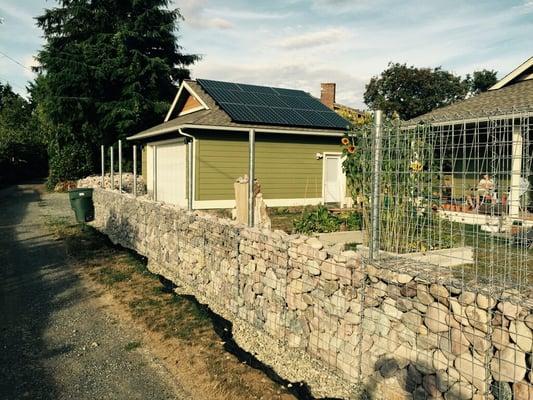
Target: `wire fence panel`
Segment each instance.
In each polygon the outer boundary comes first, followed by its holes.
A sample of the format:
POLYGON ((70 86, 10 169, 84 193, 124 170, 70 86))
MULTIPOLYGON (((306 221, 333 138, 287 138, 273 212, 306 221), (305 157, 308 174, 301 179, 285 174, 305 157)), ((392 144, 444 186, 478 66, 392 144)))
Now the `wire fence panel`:
MULTIPOLYGON (((532 399, 533 309, 531 287, 530 247, 529 187, 526 183, 531 171, 530 120, 526 115, 516 115, 511 119, 502 117, 451 124, 428 124, 409 127, 394 123, 383 123, 380 170, 372 172, 372 126, 356 130, 345 166, 355 203, 362 213, 367 241, 355 250, 328 249, 316 238, 242 226, 230 221, 110 191, 95 190, 96 225, 115 241, 148 257, 151 270, 180 285, 186 285, 197 296, 234 323, 244 323, 286 349, 290 375, 300 373, 302 354, 319 361, 325 374, 334 374, 353 387, 352 398, 399 399, 532 399), (370 260, 368 247, 373 214, 372 205, 379 211, 378 253, 370 260), (371 198, 372 177, 379 176, 379 198, 371 198)), ((322 376, 301 373, 310 384, 320 384, 322 376)))

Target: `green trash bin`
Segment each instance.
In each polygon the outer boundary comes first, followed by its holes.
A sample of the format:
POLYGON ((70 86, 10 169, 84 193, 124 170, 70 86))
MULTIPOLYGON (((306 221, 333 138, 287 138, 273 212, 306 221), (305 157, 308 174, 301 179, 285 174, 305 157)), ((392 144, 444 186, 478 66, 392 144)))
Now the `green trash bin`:
POLYGON ((77 189, 73 189, 69 190, 69 196, 71 207, 75 211, 76 220, 79 222, 88 222, 94 220, 94 206, 92 198, 93 190, 92 188, 81 188, 77 189))

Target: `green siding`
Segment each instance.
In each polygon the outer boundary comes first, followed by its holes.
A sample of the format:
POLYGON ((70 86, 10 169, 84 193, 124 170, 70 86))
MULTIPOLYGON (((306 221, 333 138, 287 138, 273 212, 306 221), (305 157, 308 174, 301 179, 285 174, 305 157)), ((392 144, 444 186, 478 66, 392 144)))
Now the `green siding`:
MULTIPOLYGON (((331 152, 341 152, 340 138, 293 135, 278 135, 257 133, 256 138, 256 176, 261 185, 265 199, 316 198, 322 197, 322 177, 323 159, 317 160, 316 153, 331 152)), ((237 177, 247 174, 248 170, 248 135, 244 133, 223 133, 209 134, 197 134, 197 169, 196 174, 197 200, 227 200, 234 199, 233 184, 237 177)))

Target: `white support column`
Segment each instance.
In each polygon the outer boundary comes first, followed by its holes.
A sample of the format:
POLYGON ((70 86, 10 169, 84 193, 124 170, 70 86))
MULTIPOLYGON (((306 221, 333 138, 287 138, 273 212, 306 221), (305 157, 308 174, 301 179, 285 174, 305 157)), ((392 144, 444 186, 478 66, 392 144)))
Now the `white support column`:
POLYGON ((509 209, 509 216, 512 218, 518 218, 520 215, 520 179, 522 175, 522 165, 523 143, 520 129, 520 125, 513 125, 512 140, 511 177, 510 184, 509 209))
POLYGON ((114 161, 113 156, 114 158, 113 146, 110 146, 110 184, 111 190, 114 190, 114 161))
POLYGON ((118 160, 119 166, 118 164, 119 182, 119 192, 122 193, 122 142, 120 139, 118 142, 118 160))
POLYGON ((248 226, 253 227, 254 225, 254 191, 255 169, 255 130, 250 128, 249 133, 249 174, 248 185, 248 226))
POLYGON ((133 196, 136 197, 137 197, 137 145, 133 145, 133 196))

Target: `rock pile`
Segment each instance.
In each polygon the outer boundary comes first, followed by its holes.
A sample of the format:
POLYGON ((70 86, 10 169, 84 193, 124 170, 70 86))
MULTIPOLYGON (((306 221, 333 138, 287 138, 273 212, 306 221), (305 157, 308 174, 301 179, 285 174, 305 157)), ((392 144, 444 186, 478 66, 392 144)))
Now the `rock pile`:
POLYGON ((406 399, 504 399, 511 398, 532 400, 533 309, 530 300, 513 291, 506 291, 493 295, 478 291, 469 291, 440 280, 440 272, 434 271, 434 276, 420 275, 411 265, 369 264, 353 251, 337 252, 324 248, 319 239, 248 227, 223 219, 108 191, 96 190, 94 196, 96 215, 95 225, 113 240, 148 257, 150 269, 178 284, 182 282, 193 288, 211 303, 227 311, 234 320, 241 320, 291 349, 307 352, 351 382, 366 381, 370 390, 383 398, 406 399))
MULTIPOLYGON (((102 180, 101 175, 93 175, 82 179, 78 180, 77 185, 79 187, 102 188, 102 180)), ((133 192, 133 173, 122 173, 122 188, 124 192, 131 193, 133 192)), ((137 178, 137 195, 141 196, 147 193, 145 184, 142 176, 138 175, 137 178)), ((111 189, 111 179, 110 174, 105 174, 104 179, 104 189, 111 189)), ((113 178, 114 184, 114 189, 118 191, 119 185, 119 178, 118 174, 114 174, 113 178)))

